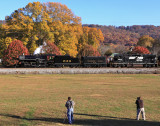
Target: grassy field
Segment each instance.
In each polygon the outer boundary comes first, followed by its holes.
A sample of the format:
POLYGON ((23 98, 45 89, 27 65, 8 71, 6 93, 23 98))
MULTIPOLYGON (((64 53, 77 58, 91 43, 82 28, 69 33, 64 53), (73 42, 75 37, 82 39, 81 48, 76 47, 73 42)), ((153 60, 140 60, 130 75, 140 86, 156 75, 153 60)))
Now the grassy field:
POLYGON ((11 126, 9 125, 18 126, 30 126, 34 125, 39 126, 66 125, 63 121, 65 117, 65 112, 66 110, 64 106, 68 96, 72 97, 76 104, 75 109, 75 121, 74 125, 82 125, 86 126, 91 125, 98 126, 102 125, 107 126, 159 126, 160 124, 160 75, 120 75, 116 74, 80 75, 66 75, 61 75, 0 75, 0 125, 5 126, 11 126), (137 96, 142 96, 144 100, 144 104, 146 113, 146 121, 136 121, 136 108, 135 101, 137 96))

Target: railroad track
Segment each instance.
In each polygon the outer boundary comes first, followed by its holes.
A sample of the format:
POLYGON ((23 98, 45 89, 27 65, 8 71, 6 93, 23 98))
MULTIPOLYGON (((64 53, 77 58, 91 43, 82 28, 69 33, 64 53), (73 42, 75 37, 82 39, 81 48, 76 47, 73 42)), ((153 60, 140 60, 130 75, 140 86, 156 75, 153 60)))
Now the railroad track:
POLYGON ((0 68, 0 74, 160 74, 160 68, 0 68))

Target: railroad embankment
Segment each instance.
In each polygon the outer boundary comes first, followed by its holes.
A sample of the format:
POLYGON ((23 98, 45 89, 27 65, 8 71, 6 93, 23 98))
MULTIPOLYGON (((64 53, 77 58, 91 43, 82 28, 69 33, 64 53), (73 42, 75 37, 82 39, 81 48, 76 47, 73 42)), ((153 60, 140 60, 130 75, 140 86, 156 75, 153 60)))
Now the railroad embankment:
POLYGON ((160 68, 0 68, 0 74, 160 74, 160 68))

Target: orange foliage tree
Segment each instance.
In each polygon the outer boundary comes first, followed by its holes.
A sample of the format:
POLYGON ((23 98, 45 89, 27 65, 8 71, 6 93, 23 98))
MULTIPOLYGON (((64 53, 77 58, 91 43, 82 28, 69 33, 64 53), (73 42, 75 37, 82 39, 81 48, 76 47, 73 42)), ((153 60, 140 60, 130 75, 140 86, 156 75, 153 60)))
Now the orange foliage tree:
POLYGON ((11 42, 7 49, 4 51, 3 61, 3 65, 8 66, 13 66, 17 64, 18 62, 17 58, 24 53, 26 55, 30 54, 29 53, 28 50, 23 44, 20 40, 13 40, 15 41, 11 42))
POLYGON ((43 46, 43 50, 45 53, 46 54, 52 54, 61 55, 59 48, 53 43, 48 41, 48 43, 47 41, 45 46, 43 46))
POLYGON ((94 48, 92 47, 94 46, 89 45, 85 45, 85 46, 81 53, 81 56, 101 56, 99 52, 94 48))
POLYGON ((133 49, 133 53, 144 54, 150 54, 150 51, 146 48, 141 46, 137 46, 133 49))

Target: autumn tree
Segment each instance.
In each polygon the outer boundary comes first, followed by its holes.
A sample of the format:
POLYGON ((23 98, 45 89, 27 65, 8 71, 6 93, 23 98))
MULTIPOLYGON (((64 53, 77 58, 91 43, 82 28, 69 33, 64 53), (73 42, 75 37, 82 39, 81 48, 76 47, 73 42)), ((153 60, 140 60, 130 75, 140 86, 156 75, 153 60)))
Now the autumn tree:
POLYGON ((7 48, 12 41, 12 38, 8 37, 7 36, 4 40, 4 38, 0 39, 0 57, 3 57, 4 52, 5 48, 6 50, 7 48))
POLYGON ((145 54, 150 54, 150 51, 146 48, 141 46, 137 46, 133 49, 132 53, 145 54))
POLYGON ((4 52, 3 59, 3 65, 8 66, 13 66, 18 63, 18 62, 17 58, 20 57, 18 56, 23 54, 28 55, 29 54, 28 49, 24 46, 22 42, 18 40, 14 40, 8 47, 4 52))
POLYGON ((109 56, 113 53, 112 52, 109 48, 105 53, 104 55, 109 56))
POLYGON ((34 49, 40 45, 42 45, 44 41, 49 41, 47 40, 54 42, 59 48, 62 54, 66 54, 67 53, 73 56, 76 56, 78 52, 77 51, 78 37, 81 32, 80 33, 81 23, 81 18, 73 14, 71 10, 67 8, 67 6, 60 3, 53 2, 43 3, 43 4, 39 2, 32 2, 34 3, 29 3, 26 7, 22 8, 19 9, 14 12, 8 17, 6 18, 6 22, 9 27, 9 30, 11 30, 15 32, 15 33, 19 33, 17 37, 22 41, 25 46, 26 44, 28 48, 31 53, 33 53, 34 49))
POLYGON ((156 55, 160 55, 160 39, 155 39, 153 45, 151 49, 152 53, 156 55))
POLYGON ((78 52, 82 50, 86 44, 91 45, 96 49, 98 48, 100 43, 104 40, 101 30, 94 28, 84 27, 83 29, 81 22, 81 18, 75 15, 67 6, 60 3, 53 2, 43 3, 43 4, 39 2, 32 2, 34 3, 30 3, 23 8, 19 8, 19 9, 14 11, 11 15, 6 18, 6 27, 5 27, 11 34, 7 34, 7 35, 22 41, 24 46, 25 44, 29 50, 30 53, 33 53, 36 48, 40 45, 42 45, 44 41, 50 41, 54 43, 59 49, 62 55, 68 54, 72 56, 77 56, 78 52))
POLYGON ((50 41, 46 42, 42 49, 45 54, 52 54, 61 55, 61 54, 58 47, 52 42, 48 42, 50 41))
POLYGON ((142 46, 147 48, 151 48, 153 46, 154 40, 153 38, 148 35, 143 35, 145 36, 140 37, 137 44, 138 46, 142 46))
POLYGON ((127 47, 123 45, 117 45, 114 50, 115 53, 126 53, 128 51, 128 47, 127 47))
POLYGON ((0 60, 3 56, 4 51, 7 47, 5 44, 5 40, 4 39, 0 39, 0 60))
POLYGON ((91 45, 85 45, 84 49, 81 51, 81 56, 101 56, 99 52, 91 45))
POLYGON ((100 29, 92 28, 84 26, 83 29, 83 33, 80 37, 78 41, 78 50, 79 54, 88 48, 90 50, 92 47, 94 50, 98 50, 99 46, 100 48, 100 43, 103 42, 104 38, 101 30, 100 29))
POLYGON ((100 42, 103 42, 104 40, 104 38, 101 30, 100 29, 87 27, 85 27, 87 26, 83 27, 83 40, 84 38, 83 43, 84 44, 92 45, 95 49, 98 49, 99 45, 100 47, 100 42))

